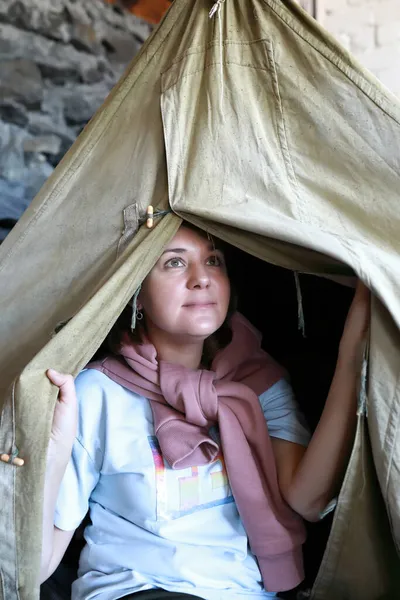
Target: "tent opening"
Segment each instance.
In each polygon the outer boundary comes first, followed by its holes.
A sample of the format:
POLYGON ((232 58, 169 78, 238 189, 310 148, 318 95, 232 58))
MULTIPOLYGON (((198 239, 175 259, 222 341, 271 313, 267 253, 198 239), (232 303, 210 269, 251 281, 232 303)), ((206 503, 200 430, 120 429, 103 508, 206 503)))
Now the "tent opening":
MULTIPOLYGON (((335 369, 338 348, 344 324, 353 294, 352 288, 315 275, 299 274, 297 287, 294 271, 273 265, 251 255, 227 243, 225 252, 230 279, 238 301, 238 309, 261 331, 263 338, 263 348, 277 360, 287 370, 301 409, 312 433, 318 423, 335 369), (299 326, 298 312, 299 306, 299 285, 301 292, 301 302, 304 315, 304 331, 299 326)), ((60 598, 69 598, 70 585, 75 578, 80 552, 83 546, 83 527, 87 521, 77 531, 60 566, 49 582, 42 586, 41 600, 53 599, 55 590, 60 590, 60 598)), ((308 524, 308 536, 304 549, 306 578, 301 587, 305 589, 311 587, 318 571, 329 535, 333 512, 318 523, 308 524)), ((99 359, 109 351, 106 339, 92 359, 99 359)), ((293 600, 295 595, 288 593, 280 596, 293 600)))
MULTIPOLYGON (((264 349, 286 368, 297 399, 312 433, 315 429, 321 415, 335 369, 338 349, 346 317, 354 292, 352 288, 315 275, 298 274, 304 318, 304 333, 299 326, 298 311, 298 297, 294 271, 273 265, 230 246, 228 250, 228 263, 231 280, 238 296, 238 309, 262 332, 264 349)), ((333 516, 332 512, 318 523, 307 524, 308 534, 304 549, 306 579, 302 585, 305 589, 311 587, 317 574, 330 532, 333 516)))

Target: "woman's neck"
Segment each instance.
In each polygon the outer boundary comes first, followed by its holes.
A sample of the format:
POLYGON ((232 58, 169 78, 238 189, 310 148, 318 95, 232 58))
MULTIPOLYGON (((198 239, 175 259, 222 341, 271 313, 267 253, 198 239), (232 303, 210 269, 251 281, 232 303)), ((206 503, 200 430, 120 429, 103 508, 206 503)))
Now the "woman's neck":
POLYGON ((158 360, 181 365, 189 369, 197 369, 200 367, 203 351, 204 342, 202 339, 198 340, 172 339, 169 335, 162 331, 152 327, 148 327, 147 333, 150 340, 157 350, 157 354, 158 360))

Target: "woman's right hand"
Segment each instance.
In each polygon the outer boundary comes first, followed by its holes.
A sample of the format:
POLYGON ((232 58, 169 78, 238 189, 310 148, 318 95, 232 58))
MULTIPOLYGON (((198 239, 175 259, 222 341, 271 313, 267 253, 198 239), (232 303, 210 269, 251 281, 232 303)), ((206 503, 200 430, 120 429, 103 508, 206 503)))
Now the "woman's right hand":
POLYGON ((69 458, 76 434, 77 426, 77 418, 78 414, 76 393, 74 382, 72 375, 59 373, 53 369, 49 369, 46 374, 50 381, 59 388, 58 399, 55 407, 50 439, 49 452, 52 456, 56 456, 60 458, 65 457, 69 458))

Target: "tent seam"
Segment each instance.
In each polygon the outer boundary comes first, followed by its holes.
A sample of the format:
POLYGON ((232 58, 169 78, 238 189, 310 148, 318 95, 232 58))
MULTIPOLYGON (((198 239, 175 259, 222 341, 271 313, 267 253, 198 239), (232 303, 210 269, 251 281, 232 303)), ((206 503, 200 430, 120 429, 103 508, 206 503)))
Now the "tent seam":
MULTIPOLYGON (((172 90, 174 101, 172 113, 172 117, 174 122, 177 133, 177 138, 179 146, 179 162, 178 164, 180 167, 183 160, 184 155, 183 150, 182 135, 181 130, 179 126, 179 120, 177 114, 176 107, 179 106, 179 100, 177 96, 176 85, 172 90)), ((169 166, 168 158, 170 155, 170 151, 166 153, 167 178, 168 184, 168 189, 170 192, 170 182, 171 182, 169 166)), ((167 148, 167 139, 169 140, 169 136, 164 134, 164 142, 167 148)), ((176 182, 180 180, 178 178, 174 178, 174 186, 176 186, 176 182)), ((173 199, 173 194, 171 194, 169 198, 169 203, 173 199)), ((168 150, 170 145, 170 143, 168 140, 168 150)), ((163 112, 162 114, 162 120, 163 118, 163 112)), ((165 134, 165 130, 163 129, 165 134)), ((164 125, 164 119, 163 122, 164 125)))
MULTIPOLYGON (((18 600, 20 599, 19 588, 19 576, 18 578, 19 569, 18 567, 19 563, 17 547, 17 539, 14 545, 15 561, 15 588, 16 596, 18 600)), ((13 521, 15 536, 16 538, 16 470, 14 467, 13 472, 13 521)))
MULTIPOLYGON (((19 600, 17 572, 16 533, 15 522, 16 524, 15 511, 16 492, 15 494, 16 468, 10 465, 4 465, 4 476, 1 477, 3 490, 4 493, 9 493, 9 502, 6 503, 6 511, 0 511, 1 521, 5 520, 6 533, 2 540, 7 550, 0 556, 0 560, 3 559, 3 565, 1 569, 1 580, 4 591, 4 596, 3 600, 19 600), (6 593, 10 592, 7 597, 6 593)), ((15 397, 14 393, 15 387, 15 380, 11 387, 10 393, 2 409, 1 430, 2 428, 2 444, 12 452, 15 447, 15 406, 14 408, 15 397)))
MULTIPOLYGON (((166 75, 169 71, 173 69, 186 58, 198 54, 203 54, 209 49, 217 46, 218 49, 219 41, 214 41, 206 44, 188 48, 185 52, 183 52, 170 63, 170 66, 161 71, 161 75, 166 75)), ((233 46, 246 46, 246 47, 268 41, 268 38, 262 37, 256 39, 247 41, 228 39, 223 40, 223 45, 226 46, 232 45, 233 46)), ((250 67, 253 65, 247 65, 250 67)))
MULTIPOLYGON (((169 85, 163 88, 163 93, 167 91, 172 87, 175 87, 178 82, 183 80, 197 73, 203 72, 210 67, 215 66, 219 66, 222 61, 214 60, 207 63, 201 67, 193 70, 181 75, 174 81, 169 85)), ((270 70, 266 67, 249 65, 240 63, 233 60, 223 60, 224 64, 228 65, 232 64, 243 68, 264 71, 270 74, 270 70)), ((267 40, 261 40, 265 42, 267 40)))
POLYGON ((272 41, 267 39, 267 52, 269 64, 269 70, 272 80, 272 85, 280 119, 278 122, 278 135, 283 159, 286 169, 287 175, 293 191, 298 202, 294 205, 299 214, 300 220, 304 221, 307 220, 307 216, 303 205, 302 198, 300 197, 297 179, 291 158, 288 143, 287 132, 279 83, 272 41))
MULTIPOLYGON (((12 490, 13 498, 13 526, 15 538, 14 548, 15 568, 15 576, 16 596, 18 600, 19 600, 20 596, 19 591, 19 579, 18 575, 19 571, 18 566, 19 562, 18 557, 17 545, 16 524, 16 470, 14 467, 13 472, 13 492, 12 490)), ((14 451, 16 445, 15 412, 15 387, 16 383, 14 379, 12 387, 11 395, 12 401, 12 447, 14 451)))
MULTIPOLYGON (((388 439, 391 438, 391 446, 389 454, 389 458, 387 464, 387 472, 385 484, 385 500, 388 506, 388 493, 390 478, 390 473, 394 454, 396 437, 399 429, 399 421, 400 423, 399 412, 400 405, 398 402, 396 411, 389 411, 392 416, 389 422, 385 434, 385 444, 386 452, 389 451, 388 444, 388 439), (389 429, 394 428, 391 437, 389 434, 389 429)), ((392 408, 395 403, 395 400, 397 396, 398 387, 399 380, 399 376, 398 376, 392 402, 392 408)))

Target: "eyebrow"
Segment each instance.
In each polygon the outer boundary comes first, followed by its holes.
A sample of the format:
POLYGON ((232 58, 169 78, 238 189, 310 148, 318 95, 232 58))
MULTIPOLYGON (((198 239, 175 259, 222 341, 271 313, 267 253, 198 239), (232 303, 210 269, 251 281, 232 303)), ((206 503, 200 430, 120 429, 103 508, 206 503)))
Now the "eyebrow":
MULTIPOLYGON (((170 249, 166 249, 162 254, 163 255, 167 253, 184 253, 188 250, 185 248, 174 248, 170 249)), ((210 252, 219 251, 217 247, 216 249, 211 243, 208 249, 210 252)))
POLYGON ((167 253, 183 253, 187 250, 183 248, 174 248, 172 249, 166 249, 163 253, 163 255, 167 253))

